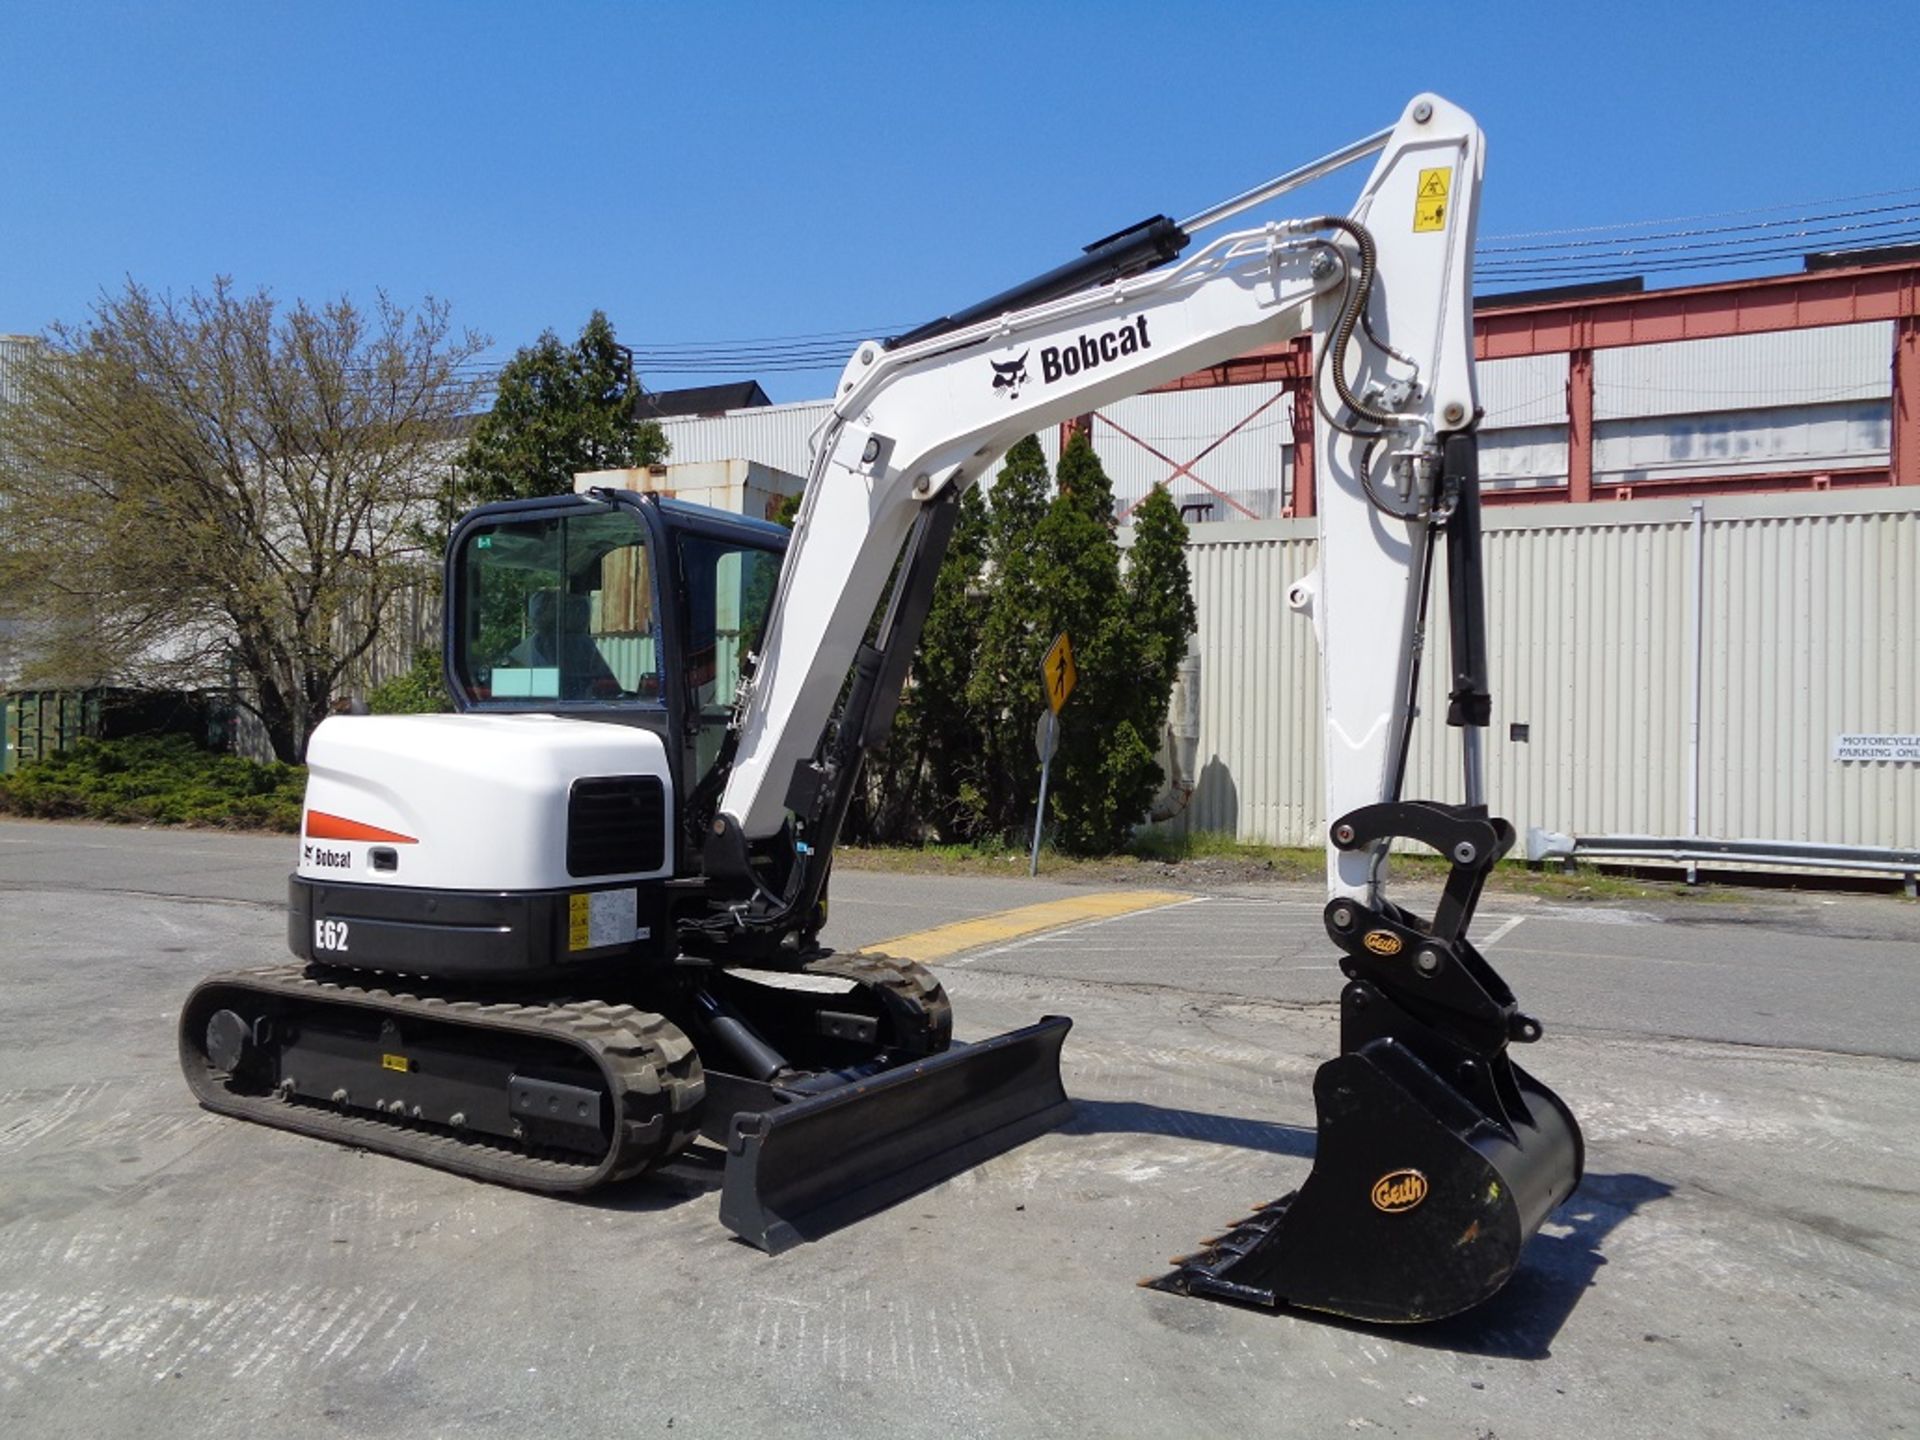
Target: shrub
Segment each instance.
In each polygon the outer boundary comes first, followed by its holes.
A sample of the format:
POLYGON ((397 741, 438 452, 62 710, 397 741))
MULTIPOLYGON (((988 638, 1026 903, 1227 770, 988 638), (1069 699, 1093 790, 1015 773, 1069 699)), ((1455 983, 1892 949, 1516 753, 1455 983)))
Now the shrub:
POLYGON ((46 818, 83 818, 121 822, 200 825, 293 832, 299 829, 306 773, 304 768, 276 762, 260 764, 239 757, 208 754, 180 735, 103 741, 83 740, 70 749, 23 765, 15 775, 0 778, 0 812, 46 818))
POLYGON ((441 651, 436 647, 423 647, 416 651, 411 669, 372 689, 367 696, 368 709, 372 714, 382 715, 447 712, 453 709, 443 673, 441 651))

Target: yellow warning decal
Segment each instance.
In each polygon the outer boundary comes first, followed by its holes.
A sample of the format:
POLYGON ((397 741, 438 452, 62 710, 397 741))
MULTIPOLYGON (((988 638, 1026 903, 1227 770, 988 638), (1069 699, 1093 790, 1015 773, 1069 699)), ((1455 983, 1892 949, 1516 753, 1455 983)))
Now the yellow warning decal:
POLYGON ((390 1054, 382 1054, 381 1061, 382 1067, 387 1070, 403 1073, 410 1073, 413 1068, 413 1062, 405 1056, 390 1054))
POLYGON ((590 922, 590 896, 585 893, 574 893, 569 896, 569 927, 568 948, 570 952, 590 948, 591 929, 590 922))
POLYGON ((1450 192, 1452 167, 1439 167, 1420 170, 1413 226, 1414 233, 1439 231, 1445 228, 1450 192))

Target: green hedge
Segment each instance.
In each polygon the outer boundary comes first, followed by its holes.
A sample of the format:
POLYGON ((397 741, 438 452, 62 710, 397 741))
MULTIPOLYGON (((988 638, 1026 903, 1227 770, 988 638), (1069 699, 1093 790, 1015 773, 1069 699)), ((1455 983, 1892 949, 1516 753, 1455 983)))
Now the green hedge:
POLYGON ((304 767, 275 763, 260 764, 237 757, 207 754, 185 737, 171 736, 102 741, 83 740, 69 750, 22 766, 16 774, 0 778, 0 813, 49 818, 84 818, 122 822, 201 825, 296 832, 300 823, 306 774, 304 767))

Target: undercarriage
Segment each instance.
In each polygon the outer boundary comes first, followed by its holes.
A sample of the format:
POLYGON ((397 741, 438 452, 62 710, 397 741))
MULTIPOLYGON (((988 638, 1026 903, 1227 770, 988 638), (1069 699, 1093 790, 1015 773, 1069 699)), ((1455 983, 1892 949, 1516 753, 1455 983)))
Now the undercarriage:
POLYGON ((181 1013, 181 1063, 197 1099, 222 1113, 490 1181, 553 1194, 576 1194, 645 1173, 703 1137, 728 1149, 721 1220, 752 1244, 774 1250, 823 1233, 1058 1124, 1069 1108, 1057 1074, 1067 1021, 1053 1018, 977 1046, 953 1045, 946 994, 925 968, 880 955, 819 953, 778 971, 682 964, 635 981, 608 974, 566 997, 296 964, 216 974, 196 987, 181 1013))

